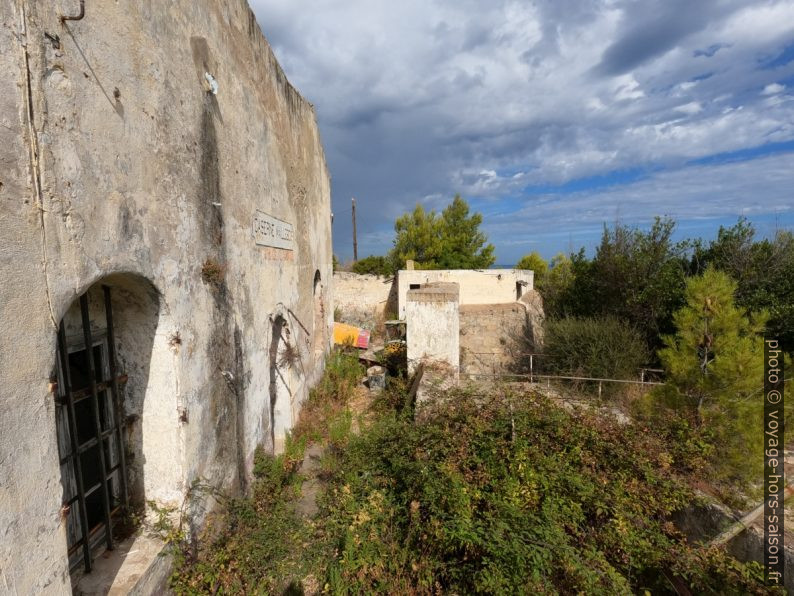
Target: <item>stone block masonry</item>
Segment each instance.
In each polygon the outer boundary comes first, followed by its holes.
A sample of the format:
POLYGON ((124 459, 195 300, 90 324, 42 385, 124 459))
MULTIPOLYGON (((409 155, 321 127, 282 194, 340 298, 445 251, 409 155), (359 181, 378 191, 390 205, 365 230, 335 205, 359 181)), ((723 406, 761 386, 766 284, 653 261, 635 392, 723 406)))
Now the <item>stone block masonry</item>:
POLYGON ((460 357, 461 372, 465 374, 494 374, 506 372, 513 363, 519 346, 518 337, 523 333, 527 320, 526 308, 520 303, 515 302, 511 304, 495 305, 468 305, 460 307, 460 357))
POLYGON ((523 294, 519 301, 507 304, 475 305, 460 305, 460 368, 462 374, 502 374, 511 371, 519 358, 530 349, 529 338, 538 347, 542 342, 543 313, 541 296, 534 289, 523 294))

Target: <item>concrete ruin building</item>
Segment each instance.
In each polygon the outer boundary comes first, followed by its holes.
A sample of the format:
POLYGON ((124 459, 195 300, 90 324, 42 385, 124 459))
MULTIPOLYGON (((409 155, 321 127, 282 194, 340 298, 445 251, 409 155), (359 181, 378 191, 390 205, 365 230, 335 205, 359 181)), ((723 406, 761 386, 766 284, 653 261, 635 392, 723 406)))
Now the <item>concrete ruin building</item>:
POLYGON ((0 360, 0 592, 14 594, 69 593, 74 580, 98 563, 101 552, 120 548, 116 531, 124 509, 150 501, 179 506, 191 482, 199 478, 224 490, 244 490, 257 445, 278 451, 310 387, 321 373, 332 324, 332 260, 329 180, 313 108, 287 81, 245 0, 192 0, 107 2, 75 0, 11 0, 0 3, 0 360))
POLYGON ((371 329, 375 328, 385 319, 397 319, 405 322, 407 335, 407 354, 409 370, 413 371, 420 361, 443 363, 450 374, 467 376, 484 375, 508 371, 515 363, 523 340, 529 337, 535 342, 542 341, 543 306, 541 296, 534 288, 534 272, 526 270, 504 269, 472 270, 417 270, 410 267, 400 270, 394 278, 340 272, 334 273, 335 303, 344 320, 371 329))

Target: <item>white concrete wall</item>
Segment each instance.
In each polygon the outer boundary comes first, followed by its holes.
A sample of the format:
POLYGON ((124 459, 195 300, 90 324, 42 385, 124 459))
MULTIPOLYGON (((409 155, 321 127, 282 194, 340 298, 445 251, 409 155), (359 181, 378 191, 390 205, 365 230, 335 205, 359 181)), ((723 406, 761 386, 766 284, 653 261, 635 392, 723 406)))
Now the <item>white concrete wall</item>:
POLYGON ((502 269, 490 269, 488 270, 400 270, 397 277, 398 289, 398 307, 400 318, 405 319, 406 297, 411 285, 439 282, 446 282, 457 283, 460 289, 460 305, 511 303, 520 298, 517 289, 517 282, 525 282, 526 286, 521 286, 521 294, 533 289, 534 272, 526 270, 502 269))
POLYGON ((288 321, 291 343, 300 353, 300 363, 285 375, 289 405, 283 427, 291 425, 310 384, 321 375, 324 352, 312 349, 317 332, 329 346, 333 311, 329 181, 313 109, 286 80, 244 0, 199 0, 87 2, 84 20, 60 23, 59 16, 79 9, 77 0, 14 0, 0 3, 0 294, 0 380, 0 592, 14 594, 69 593, 65 527, 60 515, 62 497, 53 398, 47 388, 54 369, 57 325, 81 293, 103 280, 113 286, 119 320, 141 309, 129 301, 145 289, 159 308, 146 337, 132 337, 118 350, 130 373, 129 400, 141 407, 142 469, 145 498, 175 504, 196 477, 230 491, 244 484, 257 443, 274 448, 269 350, 276 315, 288 321), (258 210, 294 225, 294 250, 265 247, 254 243, 253 218, 258 210), (326 316, 321 329, 315 328, 313 280, 319 270, 326 316), (226 273, 216 285, 202 280, 201 265, 209 259, 222 263, 226 273), (219 84, 217 96, 207 93, 204 73, 209 71, 219 84), (179 408, 186 412, 187 422, 179 422, 179 408))
POLYGON ((388 278, 375 275, 364 275, 348 272, 334 272, 334 304, 339 313, 341 321, 347 323, 373 329, 379 318, 383 318, 388 315, 396 316, 397 312, 396 295, 394 291, 392 278, 388 278))
POLYGON ((407 356, 409 372, 413 373, 421 361, 431 365, 446 365, 455 374, 459 367, 459 315, 458 290, 454 283, 437 284, 418 290, 412 290, 407 293, 406 314, 407 356))

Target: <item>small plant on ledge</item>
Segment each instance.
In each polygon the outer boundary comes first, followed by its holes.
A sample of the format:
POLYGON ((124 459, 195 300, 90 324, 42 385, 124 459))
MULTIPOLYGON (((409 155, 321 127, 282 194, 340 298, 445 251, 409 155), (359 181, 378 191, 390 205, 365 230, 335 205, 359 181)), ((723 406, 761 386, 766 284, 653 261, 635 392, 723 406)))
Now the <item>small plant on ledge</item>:
POLYGON ((201 276, 203 281, 208 284, 215 286, 219 286, 222 282, 225 275, 226 267, 214 259, 209 258, 204 261, 201 270, 201 276))

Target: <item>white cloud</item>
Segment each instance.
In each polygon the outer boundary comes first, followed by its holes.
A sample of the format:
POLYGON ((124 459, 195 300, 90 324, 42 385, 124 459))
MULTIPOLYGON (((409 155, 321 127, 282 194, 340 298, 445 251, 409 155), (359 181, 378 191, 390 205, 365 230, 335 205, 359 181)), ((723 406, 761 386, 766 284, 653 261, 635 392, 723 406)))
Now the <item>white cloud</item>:
POLYGON ((785 86, 778 83, 772 83, 765 86, 762 92, 762 95, 774 95, 780 93, 785 90, 785 86))
MULTIPOLYGON (((363 0, 317 0, 310 8, 289 0, 250 0, 261 25, 291 81, 316 107, 334 185, 335 200, 348 201, 351 194, 361 198, 361 228, 390 229, 394 217, 425 196, 450 197, 456 193, 495 200, 520 194, 526 185, 553 185, 618 170, 647 167, 674 168, 689 160, 794 138, 794 108, 781 83, 794 76, 794 63, 764 70, 758 67, 794 42, 794 0, 724 0, 694 5, 687 0, 647 0, 639 4, 620 0, 541 0, 533 4, 518 0, 405 0, 398 2, 363 0)), ((336 235, 346 236, 348 222, 340 222, 336 235)), ((759 179, 756 194, 763 195, 767 182, 759 179)), ((715 192, 705 203, 719 203, 722 197, 715 192)))
POLYGON ((675 111, 683 113, 689 115, 694 115, 704 110, 700 102, 695 101, 674 107, 675 111))
MULTIPOLYGON (((604 223, 619 219, 624 222, 647 224, 656 216, 670 216, 681 222, 735 219, 740 215, 752 217, 770 213, 794 222, 794 201, 792 197, 792 172, 794 168, 794 153, 759 158, 751 161, 695 166, 651 174, 646 178, 632 183, 594 190, 571 193, 562 202, 556 195, 541 195, 527 199, 523 207, 508 213, 491 215, 485 219, 485 227, 491 238, 499 238, 507 247, 510 241, 518 242, 523 238, 548 238, 560 235, 577 239, 571 249, 578 250, 584 233, 598 233, 604 223), (762 180, 764 185, 763 196, 757 191, 762 180)), ((502 250, 504 262, 514 261, 520 255, 502 250)))

